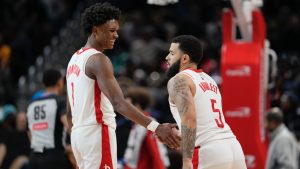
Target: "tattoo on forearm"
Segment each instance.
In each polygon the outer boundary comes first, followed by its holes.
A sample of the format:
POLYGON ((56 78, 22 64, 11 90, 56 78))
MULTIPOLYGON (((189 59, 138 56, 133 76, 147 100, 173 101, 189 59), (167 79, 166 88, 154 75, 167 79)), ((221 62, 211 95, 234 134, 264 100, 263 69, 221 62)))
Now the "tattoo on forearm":
POLYGON ((178 111, 181 117, 188 109, 188 92, 189 88, 186 81, 182 78, 177 78, 174 82, 173 88, 173 92, 174 100, 178 100, 177 104, 176 105, 178 109, 178 111))
POLYGON ((181 143, 183 159, 184 157, 188 158, 192 158, 194 150, 196 135, 196 128, 189 128, 185 125, 181 125, 182 135, 182 139, 181 143))

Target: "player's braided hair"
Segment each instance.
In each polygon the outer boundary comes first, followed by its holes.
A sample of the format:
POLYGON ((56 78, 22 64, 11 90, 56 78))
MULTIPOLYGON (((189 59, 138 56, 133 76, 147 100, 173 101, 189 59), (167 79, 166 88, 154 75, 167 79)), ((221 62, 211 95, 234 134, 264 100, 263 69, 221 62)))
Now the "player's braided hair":
POLYGON ((118 20, 120 16, 121 12, 120 9, 114 6, 113 7, 110 3, 104 2, 106 3, 97 3, 85 9, 81 16, 81 25, 83 33, 86 36, 90 35, 92 31, 93 26, 96 26, 101 25, 112 19, 114 19, 118 20))

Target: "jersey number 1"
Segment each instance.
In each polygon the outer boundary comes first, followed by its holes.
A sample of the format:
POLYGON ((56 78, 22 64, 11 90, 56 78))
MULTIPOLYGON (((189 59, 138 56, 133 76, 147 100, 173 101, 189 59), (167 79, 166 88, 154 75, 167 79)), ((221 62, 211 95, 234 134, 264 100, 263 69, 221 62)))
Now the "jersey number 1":
POLYGON ((74 84, 75 83, 71 82, 72 94, 72 104, 74 108, 74 84))
POLYGON ((215 119, 215 121, 218 127, 220 128, 224 128, 224 124, 222 120, 221 110, 217 108, 215 108, 216 99, 215 101, 215 99, 211 99, 211 104, 213 112, 218 113, 218 119, 215 119))

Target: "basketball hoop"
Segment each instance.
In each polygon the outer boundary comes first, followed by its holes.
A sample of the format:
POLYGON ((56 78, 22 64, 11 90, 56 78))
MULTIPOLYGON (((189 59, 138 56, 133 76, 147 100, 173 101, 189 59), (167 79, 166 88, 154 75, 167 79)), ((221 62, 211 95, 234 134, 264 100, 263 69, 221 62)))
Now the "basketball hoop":
POLYGON ((233 8, 235 12, 236 18, 236 23, 239 27, 241 32, 242 38, 242 40, 247 41, 251 41, 252 39, 252 11, 258 8, 263 6, 263 0, 231 0, 231 3, 233 8))

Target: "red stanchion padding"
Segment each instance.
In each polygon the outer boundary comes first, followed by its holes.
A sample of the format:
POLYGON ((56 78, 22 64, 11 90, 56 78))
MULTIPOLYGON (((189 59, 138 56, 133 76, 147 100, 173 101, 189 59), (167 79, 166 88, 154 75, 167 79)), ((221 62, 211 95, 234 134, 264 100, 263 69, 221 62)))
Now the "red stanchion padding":
MULTIPOLYGON (((266 92, 264 86, 265 77, 264 66, 264 61, 263 42, 265 38, 265 30, 256 30, 259 29, 264 29, 264 24, 260 14, 255 11, 253 14, 253 42, 245 42, 230 40, 223 40, 221 63, 221 69, 222 83, 221 87, 223 100, 223 112, 227 121, 240 142, 242 146, 246 159, 247 167, 249 169, 263 169, 265 165, 267 150, 264 125, 264 108, 266 105, 266 92)), ((229 23, 227 23, 229 14, 226 11, 223 16, 223 33, 231 32, 228 27, 229 23)), ((228 35, 223 35, 223 38, 228 38, 228 35)))
POLYGON ((264 19, 261 11, 260 10, 256 10, 252 12, 252 19, 253 35, 253 42, 260 42, 263 47, 265 42, 266 36, 266 27, 264 19))
POLYGON ((222 32, 223 43, 228 43, 232 42, 233 34, 233 15, 232 11, 228 9, 224 9, 222 17, 222 30, 223 34, 222 32))

